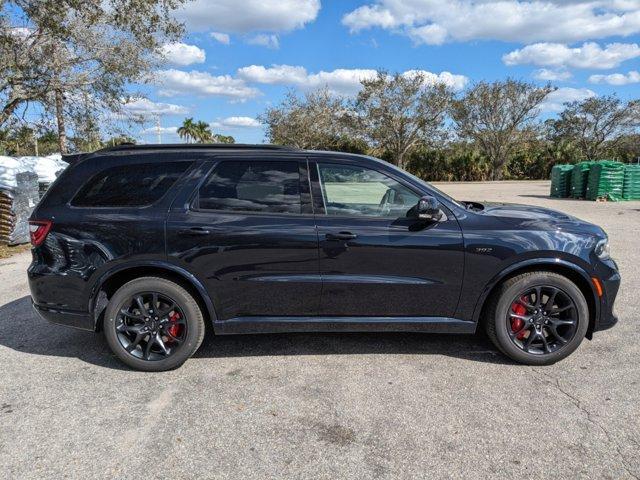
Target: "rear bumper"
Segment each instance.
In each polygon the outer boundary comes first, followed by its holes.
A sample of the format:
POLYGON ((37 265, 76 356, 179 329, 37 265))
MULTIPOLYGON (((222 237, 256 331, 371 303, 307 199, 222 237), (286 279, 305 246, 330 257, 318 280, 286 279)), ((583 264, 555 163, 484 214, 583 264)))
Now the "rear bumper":
POLYGON ((52 323, 89 331, 95 331, 95 322, 93 316, 87 312, 79 312, 67 310, 62 310, 39 305, 32 301, 32 304, 35 310, 43 319, 52 323))

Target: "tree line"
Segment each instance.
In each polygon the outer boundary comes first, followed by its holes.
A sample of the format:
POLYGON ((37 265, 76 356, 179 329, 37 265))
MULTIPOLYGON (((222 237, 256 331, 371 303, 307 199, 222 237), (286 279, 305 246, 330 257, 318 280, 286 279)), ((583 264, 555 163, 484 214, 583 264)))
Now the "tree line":
POLYGON ((302 95, 290 91, 280 104, 269 108, 261 115, 269 142, 307 149, 333 150, 376 155, 429 180, 453 181, 522 178, 534 179, 547 178, 553 165, 606 158, 630 162, 640 158, 640 100, 624 102, 614 95, 597 97, 565 103, 562 111, 556 117, 541 121, 539 115, 542 105, 554 88, 513 79, 491 82, 478 82, 457 96, 444 84, 430 83, 418 72, 407 74, 391 74, 380 70, 375 78, 362 81, 361 89, 354 99, 337 96, 325 88, 302 95))
MULTIPOLYGON (((19 124, 9 128, 0 130, 0 155, 17 156, 45 156, 60 152, 58 132, 51 129, 39 129, 19 124)), ((86 137, 81 135, 73 135, 66 139, 73 151, 89 152, 105 147, 118 145, 124 143, 136 143, 134 138, 123 134, 104 138, 96 132, 96 135, 86 137)))
MULTIPOLYGON (((183 26, 172 14, 187 0, 0 0, 0 130, 4 136, 19 137, 25 124, 37 131, 38 137, 55 131, 58 145, 57 151, 64 153, 70 149, 79 150, 83 146, 105 143, 102 137, 107 125, 143 121, 125 113, 123 106, 131 98, 130 85, 147 82, 155 68, 163 62, 162 45, 179 40, 184 32, 183 26), (41 117, 37 120, 24 121, 27 115, 41 117), (74 138, 68 138, 67 131, 73 131, 74 138)), ((10 147, 17 144, 11 141, 3 144, 10 147)))

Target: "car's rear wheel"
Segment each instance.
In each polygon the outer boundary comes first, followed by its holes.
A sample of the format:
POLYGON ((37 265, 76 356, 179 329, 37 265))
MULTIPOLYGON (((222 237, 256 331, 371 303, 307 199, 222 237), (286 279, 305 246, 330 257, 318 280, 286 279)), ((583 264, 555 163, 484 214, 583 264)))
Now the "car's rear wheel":
POLYGON ((191 294, 179 285, 166 279, 155 277, 143 277, 131 281, 120 287, 111 298, 105 312, 104 327, 105 336, 112 351, 119 359, 132 368, 145 371, 163 371, 175 368, 183 364, 199 347, 202 342, 205 331, 203 315, 196 301, 191 294))
POLYGON ((486 311, 485 322, 486 330, 489 337, 499 350, 514 360, 531 365, 545 365, 552 364, 566 357, 578 348, 588 330, 589 316, 588 305, 581 290, 569 279, 556 273, 543 271, 535 271, 522 274, 509 279, 502 284, 492 297, 486 311))

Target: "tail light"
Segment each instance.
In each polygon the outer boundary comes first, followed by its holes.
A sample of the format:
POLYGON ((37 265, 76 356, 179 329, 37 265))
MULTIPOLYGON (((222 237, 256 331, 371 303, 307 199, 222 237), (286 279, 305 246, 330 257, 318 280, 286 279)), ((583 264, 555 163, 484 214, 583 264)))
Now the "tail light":
POLYGON ((52 222, 47 220, 43 221, 29 221, 29 226, 30 240, 33 247, 37 247, 43 243, 52 226, 52 222))

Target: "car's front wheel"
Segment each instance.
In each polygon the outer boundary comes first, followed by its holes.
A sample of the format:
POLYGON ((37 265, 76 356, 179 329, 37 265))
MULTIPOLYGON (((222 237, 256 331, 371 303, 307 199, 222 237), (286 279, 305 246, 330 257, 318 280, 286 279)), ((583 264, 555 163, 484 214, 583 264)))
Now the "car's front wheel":
POLYGON ((485 324, 488 336, 500 351, 518 362, 531 365, 545 365, 552 364, 564 358, 577 349, 587 332, 589 321, 589 312, 587 303, 581 290, 569 279, 557 273, 542 271, 524 273, 509 279, 502 284, 492 297, 486 311, 485 324))
POLYGON ((104 329, 106 339, 113 353, 126 364, 134 369, 146 371, 163 371, 175 368, 183 364, 199 347, 204 337, 205 327, 202 313, 196 301, 190 293, 179 285, 166 279, 155 277, 143 277, 131 281, 120 287, 111 298, 105 312, 104 329))

